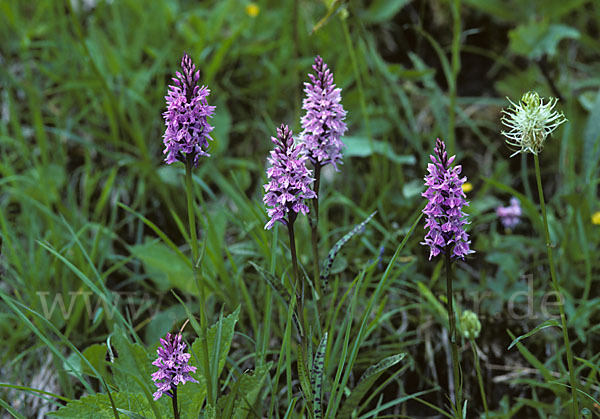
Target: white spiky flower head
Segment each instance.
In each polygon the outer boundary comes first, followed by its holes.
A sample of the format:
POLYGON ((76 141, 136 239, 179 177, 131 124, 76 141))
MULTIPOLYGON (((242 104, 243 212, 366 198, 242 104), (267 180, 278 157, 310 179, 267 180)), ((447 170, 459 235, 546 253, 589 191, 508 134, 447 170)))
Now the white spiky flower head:
POLYGON ((548 101, 545 105, 543 99, 535 92, 527 92, 522 97, 520 102, 516 104, 507 98, 512 106, 501 111, 505 114, 501 117, 501 122, 511 130, 507 132, 503 131, 501 132, 506 138, 506 143, 517 150, 511 156, 524 152, 530 152, 533 154, 537 154, 542 151, 545 140, 556 128, 567 120, 562 112, 554 111, 553 109, 559 99, 550 97, 548 101))

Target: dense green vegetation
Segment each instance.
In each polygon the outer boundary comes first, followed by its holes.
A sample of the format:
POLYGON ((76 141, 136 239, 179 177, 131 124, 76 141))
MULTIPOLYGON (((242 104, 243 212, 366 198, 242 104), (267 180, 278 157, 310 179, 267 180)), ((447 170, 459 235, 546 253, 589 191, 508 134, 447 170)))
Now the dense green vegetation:
MULTIPOLYGON (((167 418, 173 415, 168 397, 153 401, 152 365, 161 336, 183 330, 200 382, 180 386, 181 417, 318 417, 311 391, 322 381, 323 417, 452 417, 453 380, 443 257, 430 260, 423 242, 423 179, 437 137, 444 139, 470 181, 466 187, 473 254, 453 266, 456 317, 471 309, 482 323, 477 339, 465 338, 460 327, 458 343, 466 417, 513 417, 571 417, 573 400, 556 294, 553 288, 532 154, 512 155, 502 136, 501 111, 528 91, 559 98, 557 108, 569 119, 550 136, 539 158, 551 242, 573 355, 580 416, 600 417, 600 265, 596 255, 600 245, 599 163, 600 159, 600 4, 590 0, 406 0, 174 1, 0 0, 0 366, 0 405, 8 417, 94 417, 167 418), (309 343, 303 353, 294 316, 288 234, 284 225, 265 231, 267 216, 262 200, 271 137, 282 122, 299 132, 304 83, 318 53, 333 71, 347 113, 344 160, 339 173, 326 166, 321 176, 319 257, 322 264, 336 242, 375 211, 375 216, 339 250, 319 299, 310 290, 304 308, 309 343), (203 158, 193 177, 204 299, 193 273, 183 164, 163 164, 164 96, 185 51, 201 70, 200 82, 210 87, 209 103, 216 106, 211 158, 203 158), (504 229, 494 209, 508 205, 511 197, 518 197, 524 213, 514 229, 504 229), (207 342, 211 377, 204 381, 203 320, 210 325, 207 342), (323 368, 304 371, 322 357, 323 368)), ((313 280, 311 232, 307 217, 298 217, 295 228, 300 270, 313 280)))

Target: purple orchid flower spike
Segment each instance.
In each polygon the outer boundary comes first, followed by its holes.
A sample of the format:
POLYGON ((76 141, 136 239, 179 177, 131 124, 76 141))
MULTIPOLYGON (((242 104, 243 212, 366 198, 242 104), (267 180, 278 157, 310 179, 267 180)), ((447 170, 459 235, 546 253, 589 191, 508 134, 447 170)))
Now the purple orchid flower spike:
POLYGON ((152 364, 158 367, 158 371, 152 374, 152 378, 158 389, 153 396, 156 401, 164 394, 172 398, 177 386, 186 382, 191 382, 198 383, 198 381, 191 377, 189 373, 196 372, 196 367, 187 365, 191 355, 184 352, 187 345, 183 342, 181 334, 172 334, 168 333, 165 338, 160 340, 162 346, 157 349, 158 358, 152 364))
POLYGON ((205 86, 198 86, 200 75, 188 54, 184 54, 181 64, 182 72, 176 72, 177 77, 173 79, 175 85, 170 86, 166 97, 167 109, 163 114, 166 126, 166 130, 163 137, 165 148, 163 153, 167 155, 164 161, 168 164, 180 161, 185 163, 187 158, 193 159, 193 166, 197 167, 200 156, 211 156, 207 152, 209 140, 213 141, 209 133, 214 129, 208 122, 207 118, 214 115, 215 106, 209 106, 207 100, 210 90, 205 86))
POLYGON ((429 259, 447 251, 452 251, 452 257, 464 259, 467 254, 474 253, 470 248, 469 236, 465 230, 465 225, 470 223, 464 219, 468 215, 462 211, 463 207, 468 205, 462 186, 466 181, 467 177, 459 178, 462 169, 461 165, 451 166, 455 159, 455 156, 448 158, 444 142, 437 138, 435 154, 430 156, 433 163, 429 163, 428 168, 429 173, 425 178, 425 185, 428 189, 421 195, 429 200, 423 211, 427 218, 425 227, 428 231, 422 244, 430 247, 430 255, 429 259))
POLYGON ((306 96, 303 102, 303 108, 306 112, 301 121, 303 130, 299 140, 305 144, 309 158, 313 164, 322 166, 331 163, 337 172, 337 165, 342 163, 342 155, 341 150, 344 145, 341 139, 347 129, 345 121, 346 112, 341 103, 341 91, 333 82, 333 75, 321 57, 317 56, 313 67, 315 74, 309 74, 310 82, 304 83, 306 96))
POLYGON ((309 209, 304 200, 316 198, 316 194, 310 187, 314 180, 310 171, 306 166, 307 156, 303 153, 304 149, 303 144, 294 144, 293 134, 286 124, 277 129, 277 138, 270 137, 275 147, 271 152, 268 161, 272 166, 267 170, 268 183, 264 185, 265 193, 262 201, 268 206, 267 213, 270 218, 269 222, 265 225, 265 229, 270 229, 277 220, 285 224, 294 220, 298 213, 308 214, 309 209))

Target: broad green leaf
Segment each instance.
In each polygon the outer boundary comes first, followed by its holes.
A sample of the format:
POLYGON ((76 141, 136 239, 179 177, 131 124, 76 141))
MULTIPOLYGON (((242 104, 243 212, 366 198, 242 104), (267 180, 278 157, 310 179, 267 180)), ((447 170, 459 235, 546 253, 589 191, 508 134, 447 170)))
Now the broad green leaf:
POLYGON ((582 156, 585 179, 589 182, 596 178, 596 175, 600 159, 600 91, 596 96, 595 102, 586 124, 583 136, 583 143, 582 156))
POLYGON ((402 193, 406 199, 410 199, 420 195, 424 190, 424 182, 420 179, 415 179, 405 183, 402 188, 402 193))
POLYGON ((573 10, 580 7, 589 0, 532 0, 528 1, 516 0, 463 0, 466 5, 480 10, 500 19, 511 22, 521 22, 531 20, 541 15, 548 19, 556 19, 573 10))
MULTIPOLYGON (((183 253, 167 235, 154 223, 143 215, 124 204, 120 202, 116 204, 121 208, 134 215, 138 218, 147 226, 158 235, 159 238, 174 252, 180 257, 182 261, 190 267, 191 270, 192 266, 192 263, 190 259, 183 254, 183 253)), ((169 165, 168 167, 173 170, 169 165)))
MULTIPOLYGON (((115 418, 109 398, 107 394, 95 394, 97 395, 85 396, 78 400, 72 401, 65 406, 54 412, 48 413, 48 416, 65 419, 80 419, 84 418, 105 419, 113 419, 115 418)), ((112 393, 113 400, 119 410, 135 411, 139 415, 143 415, 143 417, 154 419, 156 417, 152 412, 144 395, 140 393, 112 393)))
POLYGON ((157 285, 163 291, 176 287, 182 291, 190 293, 194 291, 196 286, 193 276, 193 269, 179 257, 174 251, 164 244, 157 241, 150 241, 143 244, 132 246, 130 250, 133 255, 143 262, 145 270, 150 274, 150 277, 157 285))
POLYGON ((368 157, 375 153, 386 157, 391 161, 398 164, 406 164, 413 165, 417 162, 415 156, 411 155, 399 155, 395 153, 390 144, 377 140, 370 140, 366 137, 345 136, 343 139, 345 146, 343 150, 345 157, 368 157))
POLYGON ((554 326, 558 327, 562 329, 562 328, 561 324, 557 321, 553 319, 549 319, 536 327, 532 330, 525 334, 519 336, 515 339, 512 342, 509 346, 508 349, 509 350, 520 341, 532 335, 545 328, 554 326))
POLYGON ((554 24, 550 25, 547 21, 534 21, 519 26, 509 32, 509 36, 510 42, 509 47, 515 53, 529 57, 531 59, 538 59, 545 55, 552 56, 556 55, 558 45, 561 40, 566 39, 578 39, 580 35, 579 31, 574 28, 560 24, 554 24))
POLYGON ((363 21, 369 23, 381 23, 391 19, 407 4, 409 3, 409 0, 376 0, 371 2, 365 13, 361 16, 363 21))
POLYGON ((219 111, 215 113, 211 123, 215 128, 210 136, 216 140, 209 144, 211 148, 209 152, 214 155, 221 154, 229 150, 229 135, 232 124, 232 118, 224 100, 220 100, 216 105, 218 110, 219 111))
POLYGON ((140 415, 138 413, 123 409, 119 408, 117 408, 118 413, 122 413, 131 419, 149 419, 148 417, 140 415))
POLYGON ((244 374, 239 378, 240 384, 238 388, 238 396, 235 404, 232 418, 237 419, 244 419, 248 417, 252 418, 258 416, 250 414, 257 401, 268 373, 271 367, 272 363, 269 363, 258 368, 251 374, 244 374))
POLYGON ((464 0, 466 5, 480 10, 493 16, 500 19, 504 20, 513 21, 518 19, 519 15, 519 10, 513 7, 507 7, 507 3, 506 0, 487 0, 483 1, 479 0, 464 0))
MULTIPOLYGON (((191 346, 190 352, 192 355, 190 358, 189 365, 196 367, 196 372, 191 374, 195 379, 199 381, 199 384, 189 382, 179 389, 178 392, 183 417, 197 417, 200 413, 200 409, 206 395, 205 377, 204 376, 202 342, 198 337, 191 346)), ((209 360, 215 358, 215 349, 217 338, 219 341, 218 365, 215 372, 215 365, 210 366, 212 374, 220 375, 224 367, 226 358, 229 352, 234 333, 235 327, 239 317, 240 306, 234 312, 222 319, 220 325, 217 323, 211 326, 207 332, 207 339, 209 356, 209 360), (218 330, 222 332, 219 340, 217 334, 218 330)))
POLYGON ((339 417, 351 417, 352 414, 358 406, 361 400, 370 388, 374 384, 384 371, 400 362, 405 358, 406 354, 402 353, 386 357, 378 363, 370 367, 364 372, 356 386, 340 410, 339 417))
MULTIPOLYGON (((107 353, 106 344, 93 344, 86 348, 82 353, 82 354, 89 362, 101 375, 106 380, 110 378, 104 361, 107 353)), ((98 378, 89 366, 81 360, 81 358, 74 353, 68 357, 69 364, 79 372, 84 374, 98 378)), ((69 372, 69 367, 65 365, 65 369, 69 372)))
POLYGON ((114 362, 111 366, 115 380, 120 392, 127 392, 134 393, 147 391, 148 392, 153 392, 155 387, 151 379, 151 374, 157 369, 151 364, 154 360, 145 348, 139 344, 131 342, 124 332, 119 329, 112 335, 111 343, 116 350, 114 362))

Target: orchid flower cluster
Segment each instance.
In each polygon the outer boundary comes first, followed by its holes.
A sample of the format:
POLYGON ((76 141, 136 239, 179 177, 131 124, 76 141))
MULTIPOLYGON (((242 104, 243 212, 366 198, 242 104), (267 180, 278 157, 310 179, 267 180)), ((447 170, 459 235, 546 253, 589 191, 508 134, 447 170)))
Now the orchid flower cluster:
POLYGON ((345 121, 346 112, 341 103, 341 89, 336 87, 333 81, 333 75, 327 65, 320 56, 316 56, 313 66, 315 74, 309 74, 310 82, 304 83, 306 96, 303 102, 303 109, 307 112, 301 119, 303 131, 300 135, 300 141, 305 144, 310 161, 315 165, 325 165, 331 163, 336 171, 340 171, 336 165, 341 164, 342 156, 341 150, 344 145, 341 139, 347 129, 345 121))
POLYGON ((304 200, 316 198, 316 194, 310 187, 314 180, 310 171, 306 166, 306 161, 308 157, 304 152, 304 144, 294 144, 293 133, 287 126, 282 124, 277 130, 277 137, 270 137, 275 147, 271 152, 268 160, 271 166, 267 171, 268 183, 264 185, 265 194, 262 201, 269 207, 267 211, 270 218, 264 229, 271 229, 277 220, 285 224, 293 222, 298 213, 306 214, 310 211, 304 200))
POLYGON ((425 237, 423 244, 430 247, 430 254, 429 259, 445 252, 452 252, 452 257, 463 259, 467 255, 475 252, 470 247, 469 235, 465 230, 465 225, 470 223, 464 219, 468 215, 463 212, 463 207, 468 205, 462 186, 466 181, 467 177, 459 178, 462 169, 462 165, 451 166, 455 159, 455 155, 448 159, 445 144, 442 140, 437 139, 434 155, 429 156, 433 162, 428 165, 428 174, 425 178, 425 185, 428 189, 421 195, 429 201, 423 211, 427 218, 425 229, 429 230, 425 237))
POLYGON ((162 346, 157 349, 158 358, 151 364, 160 368, 151 376, 158 390, 153 394, 154 400, 158 400, 163 395, 173 397, 178 385, 188 382, 199 383, 189 374, 196 372, 196 367, 188 365, 191 354, 185 352, 186 344, 182 339, 182 334, 172 334, 168 333, 165 338, 160 340, 162 346))
POLYGON ((341 139, 347 128, 344 121, 346 112, 341 104, 341 91, 333 82, 333 75, 321 57, 317 55, 313 68, 316 74, 309 74, 311 83, 305 83, 306 97, 303 102, 303 109, 307 111, 301 120, 303 130, 297 142, 293 139, 292 131, 283 124, 277 131, 277 138, 270 137, 275 147, 267 161, 272 165, 267 171, 268 182, 264 186, 265 193, 263 201, 267 207, 267 213, 270 218, 264 229, 270 229, 277 220, 286 224, 299 213, 307 214, 310 210, 305 201, 318 198, 318 179, 314 188, 311 188, 315 180, 313 172, 305 166, 309 160, 317 170, 330 163, 338 170, 337 165, 343 163, 341 150, 344 145, 341 139))
POLYGON ((163 153, 167 155, 164 162, 171 164, 177 161, 185 162, 188 158, 192 159, 194 167, 198 166, 200 156, 211 156, 207 152, 208 140, 212 140, 210 133, 214 128, 208 122, 207 118, 213 116, 215 107, 208 105, 207 97, 211 92, 206 86, 198 86, 200 74, 188 55, 184 54, 181 62, 182 72, 176 72, 177 77, 172 79, 176 85, 169 86, 168 94, 165 98, 167 103, 167 110, 162 114, 166 124, 166 130, 163 137, 165 148, 163 153))

